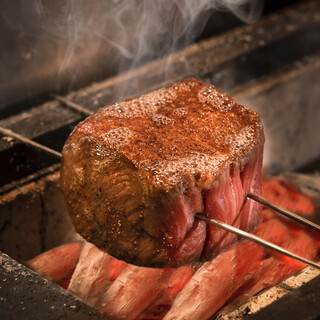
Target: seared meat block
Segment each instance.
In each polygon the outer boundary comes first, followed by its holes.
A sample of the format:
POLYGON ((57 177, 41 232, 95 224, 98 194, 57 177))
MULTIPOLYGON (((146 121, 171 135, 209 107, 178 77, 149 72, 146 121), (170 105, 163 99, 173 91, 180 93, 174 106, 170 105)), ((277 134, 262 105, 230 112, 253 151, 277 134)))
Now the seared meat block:
POLYGON ((68 208, 77 231, 88 241, 117 258, 136 265, 157 267, 185 265, 195 261, 208 260, 238 239, 234 236, 194 218, 198 211, 251 232, 261 222, 261 207, 245 197, 248 191, 261 194, 261 168, 264 137, 259 115, 246 107, 240 105, 213 86, 190 79, 169 86, 136 99, 131 99, 100 109, 97 113, 78 124, 64 146, 61 174, 61 182, 68 208))

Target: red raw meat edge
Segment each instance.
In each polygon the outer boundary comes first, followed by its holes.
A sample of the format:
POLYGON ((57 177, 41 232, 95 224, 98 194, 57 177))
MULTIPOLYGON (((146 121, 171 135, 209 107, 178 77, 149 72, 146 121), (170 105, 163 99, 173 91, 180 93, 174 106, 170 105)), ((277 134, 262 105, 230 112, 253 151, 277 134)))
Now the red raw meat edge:
POLYGON ((204 191, 202 195, 198 189, 190 190, 166 208, 164 208, 164 214, 161 222, 166 230, 168 244, 165 246, 171 250, 172 264, 177 266, 191 263, 195 261, 205 260, 209 260, 230 246, 238 240, 238 237, 219 228, 195 219, 195 213, 202 212, 209 217, 219 220, 244 230, 251 232, 262 222, 261 205, 246 197, 248 191, 261 196, 262 188, 262 148, 259 148, 253 155, 245 165, 239 165, 225 170, 210 190, 204 191))

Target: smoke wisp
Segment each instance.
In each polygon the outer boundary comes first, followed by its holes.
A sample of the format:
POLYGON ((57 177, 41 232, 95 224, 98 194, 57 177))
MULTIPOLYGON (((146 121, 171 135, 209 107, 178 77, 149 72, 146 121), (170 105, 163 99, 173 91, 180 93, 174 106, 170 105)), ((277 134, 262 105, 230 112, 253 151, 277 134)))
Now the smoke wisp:
MULTIPOLYGON (((201 32, 210 16, 214 10, 229 11, 245 22, 252 23, 260 16, 262 9, 262 0, 106 0, 58 0, 54 1, 44 0, 31 0, 26 6, 22 0, 3 0, 0 5, 0 23, 6 27, 2 30, 14 31, 11 45, 21 51, 18 55, 26 60, 29 64, 22 63, 23 70, 28 76, 26 81, 19 86, 29 85, 29 77, 38 78, 41 87, 54 76, 57 89, 67 77, 69 84, 69 89, 73 89, 74 82, 85 82, 85 78, 98 79, 125 71, 136 67, 146 62, 168 55, 189 45, 201 32)), ((165 68, 170 69, 170 57, 165 68)), ((16 65, 11 68, 17 71, 16 65)))
POLYGON ((66 26, 68 42, 62 61, 62 67, 67 66, 75 52, 76 47, 81 42, 89 42, 92 49, 97 50, 104 42, 116 49, 117 53, 115 57, 119 72, 133 68, 145 62, 167 55, 184 47, 191 43, 202 31, 213 10, 229 11, 245 22, 252 23, 260 16, 262 9, 262 1, 258 0, 200 0, 196 1, 184 0, 163 0, 159 1, 139 0, 118 0, 97 3, 97 1, 92 2, 75 0, 69 0, 66 15, 66 26))

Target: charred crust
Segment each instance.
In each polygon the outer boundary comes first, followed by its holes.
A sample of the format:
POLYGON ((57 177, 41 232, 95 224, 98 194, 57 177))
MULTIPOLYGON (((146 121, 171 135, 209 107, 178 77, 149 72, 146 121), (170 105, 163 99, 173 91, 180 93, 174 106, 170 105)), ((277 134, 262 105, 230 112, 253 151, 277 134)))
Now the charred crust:
POLYGON ((163 204, 193 186, 201 191, 208 190, 226 167, 231 167, 249 155, 263 143, 263 131, 259 115, 246 107, 240 105, 213 86, 202 83, 193 79, 188 79, 146 95, 137 99, 127 99, 117 104, 100 109, 97 113, 78 124, 64 146, 61 174, 61 182, 69 211, 77 231, 86 239, 117 258, 133 264, 158 267, 170 265, 170 250, 165 242, 161 243, 161 229, 153 231, 148 225, 156 226, 163 204))

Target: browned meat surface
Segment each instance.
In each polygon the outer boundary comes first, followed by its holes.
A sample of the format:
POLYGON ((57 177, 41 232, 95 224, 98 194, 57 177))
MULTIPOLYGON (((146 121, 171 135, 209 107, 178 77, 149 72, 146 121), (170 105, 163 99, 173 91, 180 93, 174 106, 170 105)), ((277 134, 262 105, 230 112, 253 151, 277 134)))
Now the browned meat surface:
POLYGON ((201 212, 251 232, 261 221, 261 208, 245 196, 248 191, 260 194, 262 181, 261 172, 262 153, 264 138, 259 115, 248 108, 238 104, 213 86, 190 79, 169 86, 136 99, 131 99, 100 109, 97 113, 78 124, 64 146, 61 174, 61 182, 70 214, 77 230, 84 238, 115 257, 137 265, 158 267, 176 266, 209 259, 237 240, 235 237, 195 219, 195 213, 201 212))

